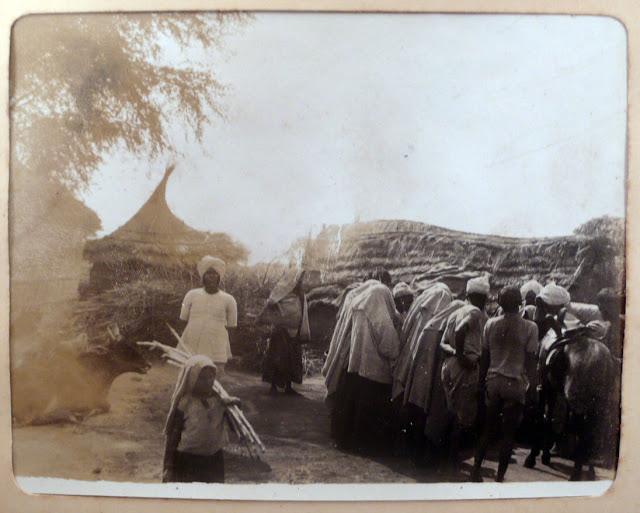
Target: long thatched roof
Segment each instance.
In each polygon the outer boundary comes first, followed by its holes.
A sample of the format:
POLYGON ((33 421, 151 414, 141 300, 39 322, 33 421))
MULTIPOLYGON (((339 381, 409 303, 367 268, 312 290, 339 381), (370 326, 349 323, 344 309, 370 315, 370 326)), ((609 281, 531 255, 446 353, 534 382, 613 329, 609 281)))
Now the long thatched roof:
POLYGON ((578 297, 585 300, 596 293, 599 287, 609 286, 618 287, 623 265, 624 243, 606 235, 594 236, 576 234, 563 237, 533 238, 515 238, 459 232, 419 222, 396 220, 381 220, 325 228, 310 245, 315 265, 323 271, 324 286, 335 285, 339 288, 364 277, 378 266, 383 267, 390 271, 395 280, 416 281, 437 279, 445 276, 465 278, 472 273, 489 273, 494 288, 509 284, 517 284, 529 279, 536 279, 544 283, 554 281, 569 288, 578 297))
POLYGON ((88 241, 85 246, 85 257, 93 263, 100 262, 107 263, 137 259, 151 264, 168 265, 179 262, 192 264, 206 254, 219 256, 230 262, 244 261, 247 257, 247 250, 225 233, 213 233, 195 230, 174 215, 170 209, 166 200, 166 186, 176 166, 170 165, 166 170, 163 178, 147 201, 131 219, 112 233, 100 239, 88 241))

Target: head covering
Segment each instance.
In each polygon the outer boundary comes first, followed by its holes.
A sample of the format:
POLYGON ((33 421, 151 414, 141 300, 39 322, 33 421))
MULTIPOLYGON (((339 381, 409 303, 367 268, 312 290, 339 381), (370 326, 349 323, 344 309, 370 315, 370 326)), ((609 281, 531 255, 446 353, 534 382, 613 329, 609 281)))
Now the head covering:
POLYGON ((544 287, 538 295, 538 297, 544 301, 548 306, 563 306, 568 304, 571 300, 569 292, 564 288, 554 283, 550 283, 544 287))
POLYGON ((225 272, 226 266, 225 262, 221 259, 208 255, 203 257, 197 265, 197 269, 201 279, 208 269, 213 268, 217 272, 221 279, 223 278, 225 272))
POLYGON ((487 277, 479 277, 468 280, 466 287, 466 291, 467 295, 474 293, 483 295, 488 296, 490 290, 490 286, 489 281, 487 277))
POLYGON ((298 336, 299 340, 304 341, 309 341, 311 337, 309 319, 307 298, 303 293, 301 298, 293 292, 303 279, 305 274, 304 270, 291 269, 277 283, 271 293, 259 317, 263 321, 270 322, 275 326, 286 328, 290 336, 298 336))
POLYGON ((267 302, 269 304, 274 305, 278 303, 287 296, 293 292, 296 287, 303 280, 306 270, 290 269, 276 284, 271 292, 267 302))
POLYGON ((408 296, 414 296, 413 292, 410 287, 407 283, 401 281, 395 285, 392 292, 394 299, 403 297, 408 296))
POLYGON ((174 419, 176 410, 179 403, 182 398, 190 394, 194 388, 202 369, 209 367, 216 369, 215 365, 210 358, 204 355, 194 355, 187 360, 181 370, 172 396, 170 408, 165 424, 164 433, 168 434, 174 419))
POLYGON ((530 292, 534 292, 537 297, 544 287, 536 280, 530 280, 521 286, 520 291, 522 298, 526 298, 527 294, 530 292))

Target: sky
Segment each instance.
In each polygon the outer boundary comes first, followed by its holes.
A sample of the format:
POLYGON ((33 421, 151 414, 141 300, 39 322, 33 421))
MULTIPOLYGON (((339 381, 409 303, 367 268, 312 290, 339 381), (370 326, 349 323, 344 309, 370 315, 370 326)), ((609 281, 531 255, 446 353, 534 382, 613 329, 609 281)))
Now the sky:
MULTIPOLYGON (((220 51, 185 57, 209 60, 218 78, 229 87, 223 101, 227 119, 215 119, 205 130, 202 145, 176 136, 179 156, 166 194, 173 213, 196 229, 227 232, 250 250, 250 262, 267 261, 282 255, 296 238, 320 231, 323 225, 380 219, 408 219, 470 232, 515 236, 564 236, 594 216, 624 216, 626 109, 626 31, 613 18, 578 16, 511 16, 485 15, 262 13, 226 39, 220 51)), ((157 185, 170 158, 149 162, 116 152, 99 171, 82 200, 101 217, 104 235, 116 229, 137 211, 157 185)), ((167 41, 168 58, 186 59, 167 41)))

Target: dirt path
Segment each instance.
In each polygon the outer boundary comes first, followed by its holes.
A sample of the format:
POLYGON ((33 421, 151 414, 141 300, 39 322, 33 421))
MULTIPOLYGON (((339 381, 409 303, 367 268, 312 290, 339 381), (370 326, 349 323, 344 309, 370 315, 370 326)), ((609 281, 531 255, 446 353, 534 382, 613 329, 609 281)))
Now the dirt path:
MULTIPOLYGON (((71 424, 14 428, 14 468, 16 475, 96 480, 155 482, 160 480, 163 443, 162 430, 170 395, 178 373, 174 367, 154 367, 146 376, 123 375, 115 382, 110 394, 112 408, 109 413, 91 418, 80 424, 71 424)), ((269 396, 267 386, 256 376, 231 370, 222 381, 226 389, 243 400, 243 409, 268 449, 259 464, 247 457, 239 446, 230 446, 226 458, 227 482, 333 483, 356 482, 428 482, 437 479, 431 474, 418 470, 405 458, 368 459, 344 453, 333 448, 329 433, 329 419, 323 401, 323 384, 320 378, 311 378, 298 388, 300 394, 296 396, 269 396)), ((521 464, 526 454, 523 448, 516 451, 517 464, 511 464, 507 477, 509 481, 543 481, 565 479, 570 469, 570 462, 554 459, 553 468, 525 469, 521 464)), ((495 462, 489 461, 485 464, 487 477, 497 468, 495 462)), ((612 478, 612 472, 598 470, 598 478, 612 478)))

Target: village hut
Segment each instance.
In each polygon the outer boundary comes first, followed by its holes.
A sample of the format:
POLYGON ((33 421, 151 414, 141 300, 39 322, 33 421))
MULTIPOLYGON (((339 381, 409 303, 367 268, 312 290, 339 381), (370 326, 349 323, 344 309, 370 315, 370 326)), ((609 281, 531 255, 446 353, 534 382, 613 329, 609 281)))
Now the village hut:
POLYGON ((174 215, 166 202, 166 187, 174 169, 171 165, 150 197, 131 219, 112 233, 102 238, 86 241, 84 257, 90 264, 89 279, 79 287, 81 301, 77 311, 77 321, 92 339, 101 339, 108 325, 116 322, 123 333, 140 340, 162 340, 168 342, 173 338, 164 323, 177 319, 182 298, 189 289, 200 285, 196 270, 196 262, 206 254, 217 256, 232 264, 246 261, 248 251, 226 234, 199 231, 190 227, 174 215))
POLYGON ((379 266, 386 268, 391 274, 394 281, 407 281, 418 290, 437 280, 446 283, 456 295, 462 294, 468 278, 488 273, 494 295, 504 285, 520 285, 531 278, 546 283, 553 281, 567 288, 575 301, 592 302, 600 289, 610 286, 622 291, 624 280, 624 220, 606 217, 593 220, 578 228, 574 234, 562 237, 532 238, 505 237, 461 232, 414 221, 384 220, 325 227, 309 246, 314 254, 315 264, 322 272, 322 285, 309 293, 310 318, 315 324, 325 326, 325 331, 330 332, 341 293, 348 284, 364 279, 379 266))

